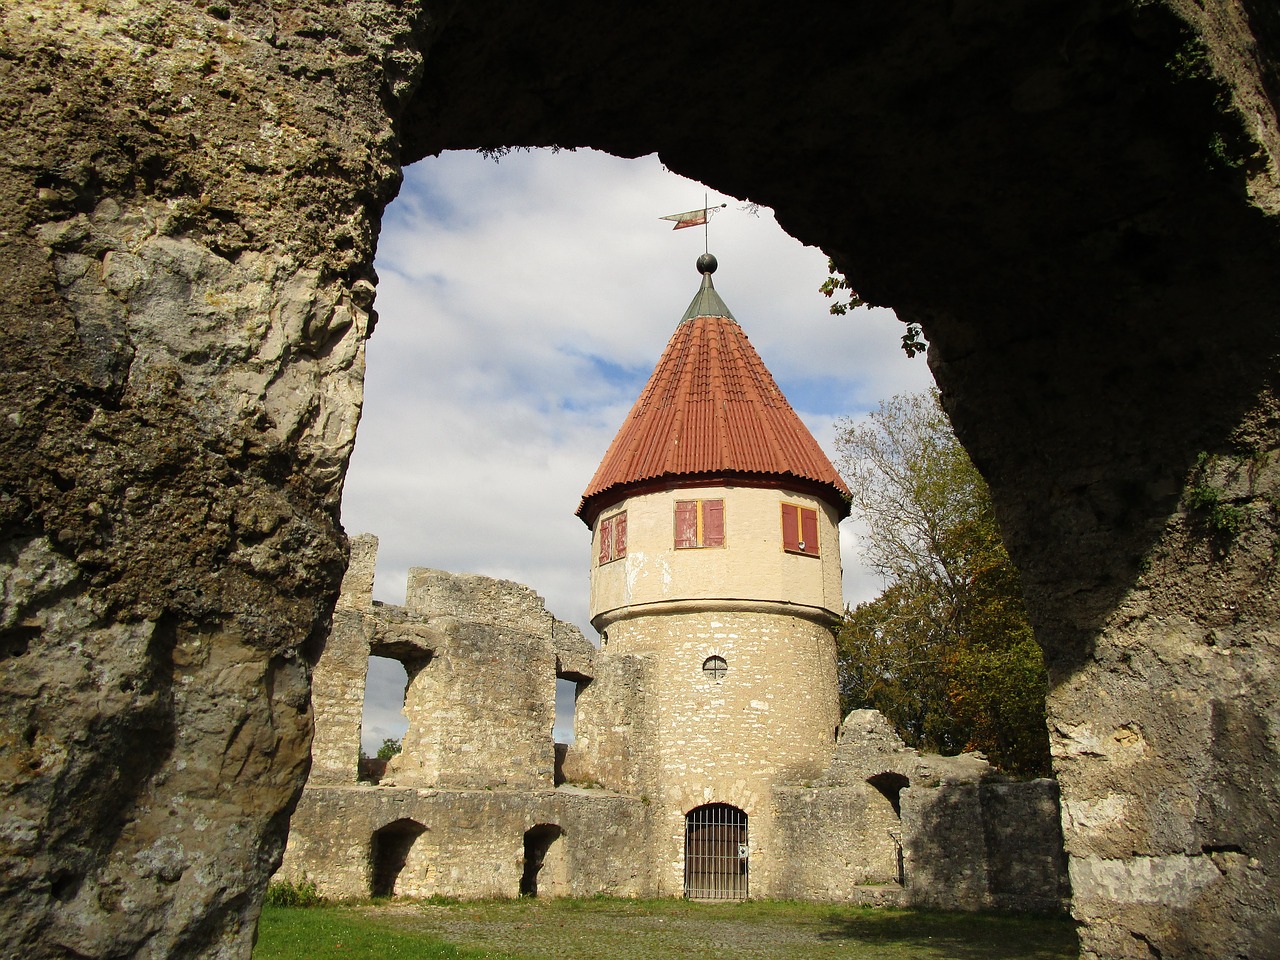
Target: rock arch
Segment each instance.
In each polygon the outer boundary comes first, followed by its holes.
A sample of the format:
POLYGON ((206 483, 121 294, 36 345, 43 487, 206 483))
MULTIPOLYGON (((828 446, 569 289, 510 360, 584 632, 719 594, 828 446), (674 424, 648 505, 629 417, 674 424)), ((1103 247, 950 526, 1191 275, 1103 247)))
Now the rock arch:
POLYGON ((0 14, 6 85, 2 222, 0 501, 6 779, 17 854, 0 883, 5 945, 32 957, 146 948, 175 957, 249 952, 253 916, 308 764, 308 663, 323 642, 345 557, 336 511, 359 408, 378 218, 404 162, 447 147, 590 145, 629 157, 657 150, 669 167, 773 208, 789 231, 830 251, 864 296, 924 325, 934 372, 961 437, 990 482, 1053 673, 1052 722, 1085 953, 1120 955, 1144 943, 1165 957, 1255 952, 1280 938, 1273 909, 1280 858, 1275 689, 1276 287, 1279 20, 1263 0, 869 4, 780 16, 770 5, 649 3, 602 21, 597 7, 575 1, 549 10, 484 4, 168 4, 67 11, 64 4, 32 0, 0 14), (109 911, 108 889, 137 905, 127 916, 109 911))

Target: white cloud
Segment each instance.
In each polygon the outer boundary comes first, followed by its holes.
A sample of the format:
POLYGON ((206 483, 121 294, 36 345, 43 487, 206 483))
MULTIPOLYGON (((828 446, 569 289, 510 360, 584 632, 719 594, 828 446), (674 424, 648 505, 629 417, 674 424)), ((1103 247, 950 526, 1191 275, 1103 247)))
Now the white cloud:
MULTIPOLYGON (((586 631, 589 532, 573 514, 582 491, 700 283, 693 261, 704 250, 702 229, 671 230, 659 217, 699 206, 706 188, 664 170, 656 157, 627 161, 591 151, 512 153, 497 164, 471 153, 446 154, 409 167, 401 195, 388 210, 379 247, 378 327, 369 343, 364 414, 343 500, 343 521, 349 532, 371 532, 381 538, 375 596, 401 604, 408 567, 425 566, 504 577, 528 584, 545 597, 552 612, 586 631)), ((835 417, 859 414, 891 394, 924 388, 930 380, 923 358, 907 359, 898 346, 902 327, 888 310, 865 311, 833 318, 817 288, 826 275, 826 255, 785 235, 765 207, 754 217, 736 200, 711 193, 710 201, 729 203, 711 222, 710 247, 720 260, 715 286, 810 429, 831 455, 835 417)), ((879 589, 859 573, 852 536, 842 539, 850 601, 866 599, 879 589)))

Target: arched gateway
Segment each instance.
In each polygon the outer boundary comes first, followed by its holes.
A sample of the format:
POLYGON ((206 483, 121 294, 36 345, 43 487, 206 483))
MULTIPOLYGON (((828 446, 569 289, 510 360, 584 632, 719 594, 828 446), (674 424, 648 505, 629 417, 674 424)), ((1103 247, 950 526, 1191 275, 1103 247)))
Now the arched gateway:
POLYGON ((684 894, 687 899, 721 900, 746 900, 749 894, 749 847, 748 816, 745 811, 726 803, 709 803, 691 810, 686 816, 685 843, 684 894))

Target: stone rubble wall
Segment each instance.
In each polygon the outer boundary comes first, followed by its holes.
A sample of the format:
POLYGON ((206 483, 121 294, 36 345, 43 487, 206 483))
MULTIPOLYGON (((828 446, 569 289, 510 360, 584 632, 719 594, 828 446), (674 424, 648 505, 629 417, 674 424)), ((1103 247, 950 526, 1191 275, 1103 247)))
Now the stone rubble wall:
POLYGON ((1071 896, 1062 838, 1057 783, 1051 780, 1003 782, 978 754, 944 757, 925 755, 906 747, 879 712, 859 709, 845 717, 830 769, 820 783, 809 789, 779 791, 779 808, 788 810, 790 842, 818 863, 858 861, 861 871, 845 875, 825 869, 796 875, 789 882, 793 894, 828 899, 856 899, 852 877, 864 876, 855 883, 880 883, 897 879, 897 856, 901 849, 905 904, 960 910, 995 909, 1055 912, 1065 909, 1071 896), (868 781, 886 774, 900 776, 899 812, 895 814, 890 799, 868 781), (852 819, 822 820, 809 812, 831 806, 851 811, 852 819), (865 824, 860 852, 858 831, 849 832, 849 822, 865 824))
POLYGON ((578 688, 574 743, 569 744, 562 766, 564 779, 571 784, 602 786, 609 790, 634 796, 647 796, 656 777, 655 734, 650 719, 653 714, 647 700, 654 695, 651 658, 602 651, 595 662, 596 677, 578 688))
POLYGON ((652 868, 647 849, 647 806, 638 799, 598 791, 504 790, 459 791, 362 785, 354 787, 308 787, 294 815, 288 852, 276 879, 294 882, 311 881, 324 897, 361 899, 371 895, 371 842, 377 829, 406 818, 426 828, 416 841, 395 888, 398 896, 477 898, 518 896, 524 865, 524 833, 541 824, 557 825, 565 832, 552 846, 538 883, 540 896, 643 896, 652 889, 652 868))
POLYGON ((589 683, 594 650, 577 629, 552 617, 537 593, 522 585, 486 577, 412 568, 405 607, 371 602, 377 538, 358 537, 328 641, 314 671, 316 726, 313 784, 356 783, 365 678, 370 655, 394 657, 405 665, 408 678, 404 709, 409 725, 400 753, 391 760, 382 779, 388 784, 449 789, 537 789, 553 787, 555 760, 552 732, 555 718, 555 681, 564 661, 589 683))
POLYGON ((877 887, 891 892, 891 902, 900 902, 899 865, 902 825, 889 802, 873 787, 857 783, 846 786, 811 786, 781 787, 774 789, 776 847, 779 855, 769 893, 778 898, 856 903, 865 903, 868 898, 864 888, 877 887))
MULTIPOLYGON (((1054 783, 995 784, 990 766, 976 754, 944 759, 910 750, 876 711, 853 711, 840 725, 837 743, 805 746, 810 782, 787 784, 786 774, 768 773, 791 754, 760 757, 761 746, 740 730, 730 739, 740 766, 725 763, 692 772, 673 766, 679 754, 711 749, 654 728, 655 698, 670 698, 685 675, 704 685, 701 645, 686 651, 683 673, 657 670, 658 654, 596 651, 576 631, 548 614, 540 597, 524 586, 484 577, 415 568, 410 577, 412 603, 402 607, 370 603, 376 540, 359 537, 326 649, 316 668, 317 764, 293 823, 282 879, 313 881, 327 897, 366 897, 371 891, 374 832, 398 820, 410 820, 426 831, 414 841, 395 890, 402 896, 509 896, 519 892, 525 830, 547 823, 566 831, 550 848, 539 883, 539 895, 681 895, 685 812, 708 799, 731 802, 750 812, 751 894, 856 903, 915 903, 949 909, 1061 910, 1068 896, 1054 783), (362 690, 369 653, 398 656, 411 666, 406 708, 411 728, 379 785, 354 783, 360 714, 353 690, 362 690), (581 686, 573 742, 562 761, 566 785, 552 791, 554 680, 567 658, 575 665, 581 686), (900 816, 889 797, 867 781, 888 774, 902 777, 900 816), (682 790, 671 803, 662 791, 682 790)), ((698 613, 691 622, 725 634, 715 641, 734 669, 745 670, 758 614, 738 615, 732 628, 711 627, 717 617, 698 613)), ((715 718, 695 712, 687 721, 707 736, 715 718)), ((722 687, 710 683, 697 697, 724 698, 722 687)), ((821 629, 803 621, 800 638, 821 629)), ((812 680, 814 665, 794 673, 812 680)), ((783 629, 775 616, 763 628, 783 629)), ((680 631, 674 618, 663 630, 680 631)))

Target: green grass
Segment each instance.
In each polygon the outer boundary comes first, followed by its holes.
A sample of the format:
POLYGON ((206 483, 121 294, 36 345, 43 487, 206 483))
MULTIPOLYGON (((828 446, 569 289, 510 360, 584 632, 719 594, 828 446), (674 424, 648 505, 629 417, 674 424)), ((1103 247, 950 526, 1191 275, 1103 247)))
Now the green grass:
POLYGON ((257 945, 253 954, 254 960, 402 960, 515 960, 493 952, 464 949, 422 933, 397 929, 375 914, 359 913, 350 907, 264 907, 259 924, 257 945))
POLYGON ((449 904, 398 901, 364 906, 334 906, 305 909, 271 908, 264 910, 254 960, 360 960, 407 958, 430 960, 666 960, 944 960, 1074 960, 1079 948, 1072 923, 1066 918, 862 908, 774 901, 752 901, 740 904, 699 904, 678 900, 632 900, 594 898, 483 901, 449 904))

